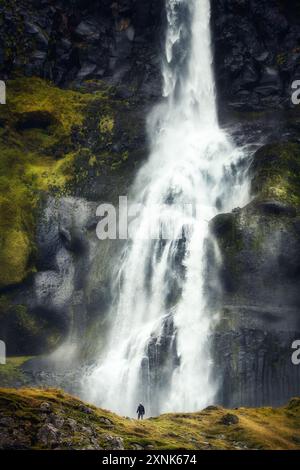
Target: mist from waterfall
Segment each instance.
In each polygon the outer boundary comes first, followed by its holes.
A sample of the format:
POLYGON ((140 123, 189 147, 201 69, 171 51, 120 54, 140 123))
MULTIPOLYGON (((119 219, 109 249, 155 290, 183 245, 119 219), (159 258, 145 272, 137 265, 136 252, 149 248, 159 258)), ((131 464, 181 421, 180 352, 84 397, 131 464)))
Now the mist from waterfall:
POLYGON ((131 192, 132 202, 143 203, 144 209, 135 222, 133 239, 128 241, 119 264, 114 286, 116 297, 110 311, 112 322, 106 348, 84 379, 86 398, 98 405, 128 416, 134 415, 138 402, 144 402, 148 413, 157 414, 167 411, 196 411, 215 401, 216 385, 212 379, 212 362, 209 339, 216 312, 212 312, 207 305, 208 294, 206 286, 206 242, 210 238, 209 221, 220 212, 227 212, 246 203, 249 197, 247 181, 239 164, 245 157, 243 149, 236 148, 218 123, 212 61, 210 26, 210 0, 166 0, 167 27, 162 71, 164 82, 164 101, 153 110, 148 120, 151 149, 150 157, 139 172, 131 192), (172 230, 174 237, 167 239, 149 239, 147 235, 152 226, 158 226, 161 232, 172 230), (151 207, 162 207, 159 211, 151 212, 151 207))

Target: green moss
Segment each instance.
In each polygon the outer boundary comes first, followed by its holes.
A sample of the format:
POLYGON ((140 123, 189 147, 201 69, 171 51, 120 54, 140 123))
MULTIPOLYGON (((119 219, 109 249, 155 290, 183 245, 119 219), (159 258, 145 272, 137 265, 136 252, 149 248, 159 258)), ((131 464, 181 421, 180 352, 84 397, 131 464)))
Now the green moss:
POLYGON ((0 130, 0 262, 1 266, 0 279, 0 288, 22 282, 34 269, 35 247, 34 239, 37 207, 42 193, 50 190, 57 194, 68 194, 68 184, 74 177, 76 172, 73 163, 79 144, 75 142, 73 134, 76 130, 79 135, 85 119, 85 109, 94 100, 106 99, 104 92, 85 93, 69 90, 62 90, 39 78, 20 78, 7 82, 7 105, 0 107, 0 119, 4 126, 0 130))
MULTIPOLYGON (((20 121, 26 117, 31 117, 32 113, 45 113, 49 116, 53 126, 58 125, 53 134, 56 138, 58 134, 69 136, 71 130, 74 125, 82 125, 84 118, 84 106, 88 104, 92 98, 91 94, 86 94, 71 90, 64 90, 53 86, 50 82, 37 78, 23 78, 10 81, 7 84, 7 103, 5 113, 7 119, 13 119, 18 128, 20 121)), ((35 124, 32 128, 39 128, 35 124)), ((44 128, 45 124, 41 126, 44 128)))
POLYGON ((265 146, 256 153, 251 169, 253 177, 252 184, 252 192, 260 199, 274 199, 294 206, 299 207, 300 203, 300 146, 296 143, 280 143, 265 146))
POLYGON ((143 155, 143 150, 140 145, 137 151, 136 139, 144 125, 143 120, 139 118, 136 103, 129 104, 126 100, 121 100, 116 97, 113 90, 99 81, 88 81, 77 90, 61 89, 42 79, 21 77, 7 82, 7 105, 0 107, 0 260, 2 268, 0 275, 0 288, 20 283, 31 273, 35 271, 35 230, 40 201, 44 193, 49 192, 59 197, 64 195, 87 194, 100 174, 104 176, 135 164, 143 155))

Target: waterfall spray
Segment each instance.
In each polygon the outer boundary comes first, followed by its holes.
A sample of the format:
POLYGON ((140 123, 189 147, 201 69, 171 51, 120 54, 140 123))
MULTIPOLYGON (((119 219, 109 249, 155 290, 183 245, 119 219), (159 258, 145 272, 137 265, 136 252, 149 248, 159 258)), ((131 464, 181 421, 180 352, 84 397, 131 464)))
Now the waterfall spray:
POLYGON ((242 149, 236 148, 218 124, 212 61, 210 25, 210 0, 166 0, 167 28, 162 72, 164 80, 164 101, 149 115, 149 129, 152 146, 149 159, 139 172, 131 192, 133 201, 143 203, 144 208, 135 224, 135 236, 126 244, 116 281, 116 298, 111 307, 110 315, 113 320, 106 349, 84 379, 87 398, 99 405, 130 416, 134 414, 137 403, 143 401, 153 415, 166 411, 195 411, 213 402, 217 387, 211 380, 212 360, 210 356, 209 339, 212 323, 212 314, 207 307, 207 295, 205 287, 205 243, 209 235, 208 222, 220 212, 230 211, 248 201, 248 186, 243 175, 233 169, 245 156, 242 149), (162 229, 172 227, 173 239, 148 239, 149 224, 156 224, 162 229), (164 208, 149 219, 149 208, 160 205, 164 208), (198 209, 193 211, 187 210, 187 206, 198 209))

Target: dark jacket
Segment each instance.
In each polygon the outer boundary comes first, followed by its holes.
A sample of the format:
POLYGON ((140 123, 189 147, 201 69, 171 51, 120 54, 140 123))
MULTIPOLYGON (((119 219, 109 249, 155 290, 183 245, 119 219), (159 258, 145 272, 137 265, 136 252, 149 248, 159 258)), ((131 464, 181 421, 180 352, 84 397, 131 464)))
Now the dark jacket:
POLYGON ((143 415, 145 414, 145 410, 144 406, 140 404, 137 409, 137 413, 143 415))

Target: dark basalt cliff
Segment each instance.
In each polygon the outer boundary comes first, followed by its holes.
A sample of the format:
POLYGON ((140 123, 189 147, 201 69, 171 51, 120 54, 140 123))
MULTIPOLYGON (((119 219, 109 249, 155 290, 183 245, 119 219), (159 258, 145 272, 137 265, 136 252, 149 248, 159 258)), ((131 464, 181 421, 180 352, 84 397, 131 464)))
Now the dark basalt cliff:
MULTIPOLYGON (((120 247, 108 242, 98 243, 95 233, 95 209, 100 202, 117 202, 118 196, 127 194, 137 168, 147 156, 146 115, 161 95, 160 56, 165 22, 163 0, 27 1, 0 2, 0 78, 8 80, 8 106, 0 108, 1 170, 0 193, 1 237, 0 257, 2 272, 0 276, 0 338, 6 340, 9 354, 35 355, 51 351, 67 339, 71 351, 79 337, 85 338, 79 357, 91 357, 96 343, 100 348, 99 333, 105 334, 105 312, 110 300, 109 277, 113 258, 120 247)), ((239 144, 249 143, 257 148, 250 170, 253 200, 248 206, 218 217, 210 223, 223 258, 222 266, 211 264, 212 276, 218 271, 220 285, 217 291, 208 283, 213 309, 217 305, 221 311, 221 319, 214 336, 215 375, 220 382, 220 402, 232 406, 243 405, 281 404, 293 395, 299 395, 300 369, 291 364, 291 344, 300 334, 300 257, 299 188, 300 174, 300 110, 291 104, 291 82, 300 78, 300 9, 295 2, 271 0, 214 0, 212 4, 212 24, 215 67, 221 122, 225 122, 239 144)), ((148 347, 153 367, 161 363, 163 352, 154 345, 148 347)), ((30 372, 34 382, 51 384, 56 378, 30 372)), ((34 360, 34 372, 47 364, 34 360)), ((169 325, 163 347, 168 348, 169 325)))
POLYGON ((292 364, 291 357, 293 351, 291 347, 294 340, 300 337, 299 298, 300 271, 299 192, 299 176, 300 146, 294 142, 289 144, 266 145, 255 154, 251 169, 253 201, 247 206, 232 213, 218 216, 210 224, 223 256, 223 262, 219 272, 222 287, 220 296, 221 318, 214 340, 217 366, 216 377, 221 380, 220 393, 220 401, 231 406, 238 406, 240 402, 252 406, 270 403, 275 405, 281 403, 288 395, 299 394, 300 368, 292 364))
POLYGON ((264 110, 269 107, 278 109, 290 106, 291 84, 300 74, 300 8, 296 1, 262 0, 214 0, 212 4, 212 22, 214 38, 216 78, 221 101, 225 107, 247 110, 264 110))
POLYGON ((300 9, 296 2, 262 1, 213 1, 213 21, 216 77, 220 102, 221 116, 224 111, 232 116, 237 112, 239 123, 247 116, 247 112, 255 112, 244 128, 244 135, 254 143, 260 142, 260 149, 255 153, 250 170, 252 201, 246 208, 238 208, 231 214, 220 215, 210 224, 222 254, 223 262, 221 267, 217 267, 221 284, 221 292, 216 293, 222 311, 213 346, 216 363, 216 376, 220 384, 219 400, 227 405, 236 406, 242 403, 252 406, 270 403, 275 405, 283 402, 288 396, 299 393, 300 369, 291 363, 292 342, 300 336, 300 304, 299 287, 300 283, 299 184, 300 159, 298 110, 291 102, 292 82, 300 78, 300 9))
POLYGON ((163 0, 124 0, 120 1, 102 0, 48 0, 41 1, 25 0, 18 2, 8 1, 0 5, 1 18, 0 68, 3 79, 18 69, 27 76, 36 75, 53 81, 60 86, 92 78, 104 79, 108 83, 121 86, 127 96, 138 90, 145 95, 160 97, 160 57, 158 53, 163 11, 163 0))

